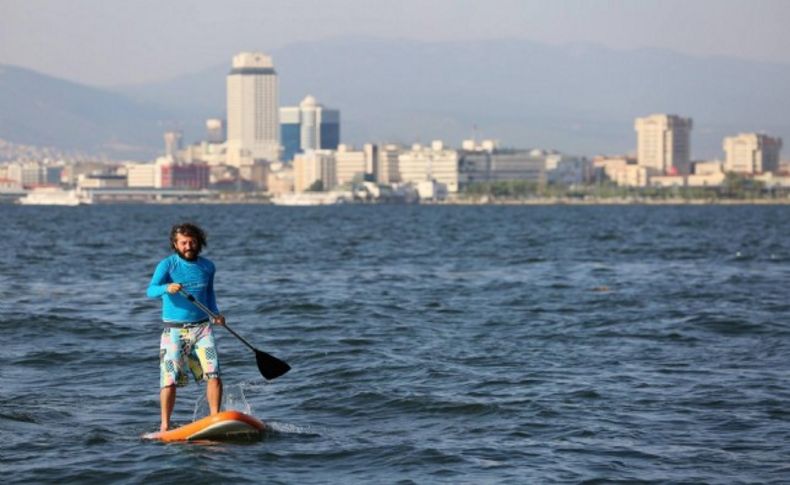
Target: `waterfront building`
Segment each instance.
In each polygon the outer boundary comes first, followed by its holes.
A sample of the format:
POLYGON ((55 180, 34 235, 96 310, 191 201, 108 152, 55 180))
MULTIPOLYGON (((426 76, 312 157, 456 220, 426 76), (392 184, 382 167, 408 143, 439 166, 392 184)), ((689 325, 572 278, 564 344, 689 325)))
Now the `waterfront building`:
POLYGON ((765 188, 772 190, 777 189, 790 189, 790 176, 786 175, 778 175, 772 172, 765 172, 765 173, 754 176, 754 180, 763 184, 765 188))
POLYGON ((780 152, 782 145, 782 138, 772 137, 763 134, 753 133, 743 133, 738 135, 724 138, 723 145, 726 156, 724 164, 724 171, 745 174, 758 174, 768 172, 779 172, 780 152))
POLYGON ((284 107, 280 109, 281 137, 281 144, 283 148, 283 154, 282 159, 290 162, 297 153, 302 153, 307 150, 328 149, 337 149, 340 141, 340 110, 326 108, 317 102, 315 97, 307 95, 297 107, 284 107))
POLYGON ((724 172, 719 172, 717 173, 693 174, 686 176, 687 182, 687 186, 692 187, 719 187, 725 180, 726 176, 724 172))
POLYGON ((596 180, 607 179, 613 181, 616 179, 618 171, 624 170, 627 165, 636 165, 636 159, 631 157, 623 156, 595 156, 592 161, 593 169, 596 173, 596 180))
POLYGON ((725 179, 725 174, 723 170, 723 162, 718 160, 704 160, 700 161, 696 161, 692 163, 692 173, 686 177, 686 185, 689 187, 715 187, 720 186, 725 179))
POLYGON ((155 163, 129 163, 125 165, 127 177, 127 186, 130 188, 153 188, 158 186, 161 187, 161 171, 158 171, 155 163))
POLYGON ((75 162, 64 165, 60 177, 60 183, 70 186, 73 186, 77 184, 80 175, 106 171, 108 167, 106 163, 96 162, 75 162))
POLYGON ((164 164, 160 166, 161 174, 161 184, 158 188, 169 188, 198 190, 207 188, 209 184, 209 174, 210 170, 207 164, 200 162, 186 164, 176 163, 164 164))
POLYGON ((374 180, 378 183, 384 185, 388 185, 401 182, 399 164, 399 157, 402 150, 400 146, 393 144, 382 145, 377 151, 376 158, 376 166, 374 170, 374 180))
POLYGON ((628 164, 612 172, 612 179, 617 186, 634 187, 646 187, 648 184, 649 174, 650 172, 647 167, 628 164))
POLYGON ((656 114, 649 116, 635 119, 635 129, 637 133, 637 164, 648 169, 653 173, 670 175, 681 174, 688 174, 690 170, 690 134, 692 127, 692 120, 675 115, 661 114, 656 114))
POLYGON ((592 178, 592 165, 589 160, 583 157, 576 157, 557 153, 553 153, 546 156, 546 163, 547 179, 549 183, 566 186, 579 185, 589 182, 592 178))
POLYGON ((649 178, 649 184, 651 187, 670 188, 678 188, 686 186, 686 175, 650 175, 649 178))
POLYGON ((723 167, 723 162, 718 160, 706 160, 702 161, 697 161, 692 163, 693 171, 692 171, 694 175, 708 175, 722 173, 724 172, 723 167))
POLYGON ((254 160, 262 159, 272 161, 278 160, 280 155, 280 140, 278 78, 270 56, 257 52, 244 52, 234 56, 232 68, 227 77, 227 164, 235 166, 250 164, 254 160))
POLYGON ((362 182, 369 166, 368 160, 369 154, 369 150, 356 150, 350 145, 342 144, 337 147, 335 154, 336 168, 336 184, 339 186, 355 181, 362 182))
POLYGON ((152 188, 161 189, 168 188, 200 190, 208 187, 210 170, 208 164, 202 162, 188 163, 177 163, 170 157, 160 157, 153 163, 130 163, 125 165, 127 184, 128 188, 152 188))
POLYGON ((463 142, 464 149, 459 155, 459 179, 462 186, 478 182, 486 182, 512 180, 528 180, 544 184, 547 180, 547 158, 556 154, 537 149, 530 150, 518 149, 502 149, 492 140, 485 140, 479 145, 470 141, 463 142))
POLYGON ((365 154, 366 166, 365 173, 365 177, 367 181, 377 180, 379 168, 378 154, 379 150, 378 145, 368 143, 363 145, 362 149, 365 154))
POLYGON ((115 173, 98 172, 100 173, 82 174, 78 176, 77 188, 81 189, 118 188, 123 188, 127 187, 128 176, 115 173))
POLYGON ((314 188, 318 185, 322 191, 326 191, 331 189, 336 186, 335 156, 335 152, 330 150, 308 150, 303 153, 296 155, 293 161, 294 181, 294 192, 303 192, 309 189, 314 188))
POLYGON ((430 181, 435 181, 446 186, 447 193, 458 193, 459 179, 459 152, 445 147, 442 141, 437 140, 432 142, 430 146, 425 146, 418 144, 413 145, 411 149, 401 153, 398 158, 398 162, 401 181, 417 185, 421 182, 430 181))
POLYGON ((61 183, 61 176, 63 167, 57 166, 48 166, 39 162, 16 162, 8 164, 6 171, 6 178, 19 184, 24 187, 29 188, 44 185, 56 185, 61 183))

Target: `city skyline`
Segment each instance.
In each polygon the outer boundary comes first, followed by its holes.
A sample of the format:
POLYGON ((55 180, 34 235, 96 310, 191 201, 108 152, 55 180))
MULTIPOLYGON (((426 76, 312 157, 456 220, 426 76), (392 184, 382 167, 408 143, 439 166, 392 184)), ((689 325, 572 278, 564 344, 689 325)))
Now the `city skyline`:
POLYGON ((445 18, 437 14, 439 1, 419 11, 413 26, 406 28, 400 9, 363 7, 351 1, 330 2, 356 20, 376 15, 388 18, 385 28, 370 33, 319 8, 297 2, 287 11, 264 2, 232 2, 220 8, 173 2, 158 12, 155 23, 141 23, 148 29, 165 20, 211 19, 213 45, 194 53, 200 42, 154 65, 150 56, 168 52, 170 33, 120 27, 117 42, 88 42, 84 50, 73 49, 54 61, 43 62, 52 52, 69 43, 81 22, 92 22, 97 27, 82 34, 82 40, 102 39, 103 22, 114 23, 122 15, 148 19, 151 12, 112 11, 90 0, 75 0, 61 18, 69 28, 33 29, 24 41, 16 36, 21 26, 45 20, 65 7, 43 0, 31 3, 40 9, 39 21, 30 16, 28 4, 5 2, 11 7, 0 23, 0 62, 20 61, 9 68, 0 65, 0 82, 8 87, 5 100, 0 92, 0 138, 12 142, 106 153, 138 148, 141 153, 157 145, 162 130, 182 130, 186 144, 205 138, 204 119, 227 118, 224 89, 228 58, 242 51, 263 52, 276 58, 280 106, 294 106, 309 93, 343 114, 343 143, 426 143, 438 138, 454 146, 468 138, 496 139, 506 146, 553 149, 579 155, 631 153, 635 150, 627 127, 635 117, 653 113, 681 113, 696 119, 691 159, 722 157, 721 138, 746 131, 790 138, 788 92, 790 64, 770 64, 782 60, 770 53, 783 37, 772 27, 790 8, 773 1, 751 2, 698 2, 690 7, 674 2, 558 2, 498 2, 486 9, 476 2, 453 2, 445 18), (58 65, 79 66, 79 78, 95 71, 81 56, 95 56, 100 45, 112 45, 112 59, 102 59, 103 71, 123 78, 109 98, 103 89, 86 96, 80 84, 72 97, 68 89, 35 90, 55 83, 13 70, 17 64, 51 75, 58 65), (301 16, 300 27, 271 40, 269 30, 241 43, 246 23, 241 24, 238 36, 219 36, 228 20, 240 14, 233 9, 248 13, 245 22, 259 23, 262 11, 268 19, 301 16), (760 33, 747 38, 759 54, 740 55, 720 41, 722 28, 760 33), (656 26, 664 26, 665 39, 693 24, 698 39, 678 48, 670 43, 654 42, 656 26), (641 22, 646 34, 624 42, 602 36, 614 26, 631 29, 629 20, 641 22), (467 34, 452 29, 447 19, 481 12, 467 34), (533 26, 540 18, 552 19, 559 33, 552 37, 533 26), (134 78, 126 70, 164 80, 131 87, 134 78), (673 24, 665 13, 648 16, 660 7, 677 15, 673 24), (585 29, 570 29, 586 11, 585 29), (187 74, 169 77, 184 61, 187 74), (430 36, 422 25, 430 19, 436 29, 430 36), (513 13, 514 23, 505 22, 504 12, 513 13), (502 29, 484 30, 494 22, 500 22, 502 29), (107 123, 105 111, 118 117, 107 123), (35 54, 21 55, 38 44, 35 54), (703 22, 701 5, 708 7, 703 22), (715 43, 719 50, 704 48, 715 43))

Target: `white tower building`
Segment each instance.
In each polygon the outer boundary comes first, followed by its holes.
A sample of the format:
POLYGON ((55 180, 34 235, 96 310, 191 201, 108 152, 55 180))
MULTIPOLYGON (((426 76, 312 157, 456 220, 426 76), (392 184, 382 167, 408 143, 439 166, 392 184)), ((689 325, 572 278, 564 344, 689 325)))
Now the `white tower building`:
POLYGON ((636 119, 635 126, 637 133, 637 164, 663 175, 688 174, 690 170, 690 134, 692 127, 692 119, 674 115, 660 114, 655 114, 650 116, 636 119))
POLYGON ((280 109, 281 135, 281 141, 283 148, 283 157, 285 161, 292 160, 295 155, 309 150, 328 149, 337 149, 340 137, 340 114, 339 110, 327 108, 317 102, 316 98, 308 94, 297 107, 284 107, 280 109))
POLYGON ((263 159, 276 162, 280 156, 280 140, 278 82, 277 75, 270 56, 260 53, 243 52, 233 57, 233 67, 227 77, 227 164, 237 166, 250 164, 255 160, 263 159))
POLYGON ((779 169, 780 152, 782 145, 782 139, 756 133, 742 133, 737 136, 725 137, 723 144, 726 155, 724 166, 725 172, 734 172, 748 174, 757 174, 767 172, 775 172, 779 169))

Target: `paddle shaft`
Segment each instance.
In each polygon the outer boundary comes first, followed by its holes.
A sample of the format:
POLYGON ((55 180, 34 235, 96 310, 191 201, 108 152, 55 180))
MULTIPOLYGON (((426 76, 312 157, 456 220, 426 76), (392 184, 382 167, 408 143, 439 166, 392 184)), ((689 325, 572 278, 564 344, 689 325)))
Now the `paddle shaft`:
MULTIPOLYGON (((195 298, 189 293, 182 289, 178 291, 191 302, 210 317, 214 320, 218 316, 207 307, 195 298)), ((238 339, 253 351, 258 351, 253 346, 242 337, 234 331, 225 323, 223 326, 234 336, 238 339)))
MULTIPOLYGON (((276 378, 288 372, 291 368, 287 363, 267 353, 255 348, 248 342, 234 331, 227 325, 227 324, 221 325, 228 330, 232 335, 238 339, 245 345, 254 352, 258 369, 263 377, 269 380, 276 378)), ((207 315, 213 319, 217 319, 220 315, 217 315, 203 304, 182 288, 179 293, 186 298, 207 315)))

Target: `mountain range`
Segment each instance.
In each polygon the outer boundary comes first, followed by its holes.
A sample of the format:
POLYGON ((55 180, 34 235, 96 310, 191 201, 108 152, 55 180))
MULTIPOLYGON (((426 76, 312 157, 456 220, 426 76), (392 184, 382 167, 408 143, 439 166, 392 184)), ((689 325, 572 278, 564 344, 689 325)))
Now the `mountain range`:
MULTIPOLYGON (((503 146, 552 148, 567 153, 584 155, 629 153, 635 150, 634 118, 655 113, 672 113, 693 118, 692 151, 693 158, 721 158, 723 136, 756 131, 786 138, 790 133, 790 66, 724 57, 699 57, 661 49, 615 50, 591 44, 550 45, 519 39, 441 42, 347 37, 294 44, 270 51, 279 77, 281 106, 295 105, 309 93, 325 106, 342 111, 341 139, 350 143, 378 142, 415 143, 441 139, 455 147, 465 138, 494 138, 503 146)), ((226 58, 204 69, 161 82, 96 88, 62 80, 17 67, 0 65, 0 137, 9 141, 102 153, 115 158, 152 156, 162 151, 162 131, 174 128, 183 130, 186 143, 203 139, 205 118, 225 115, 225 80, 231 60, 226 58)))

